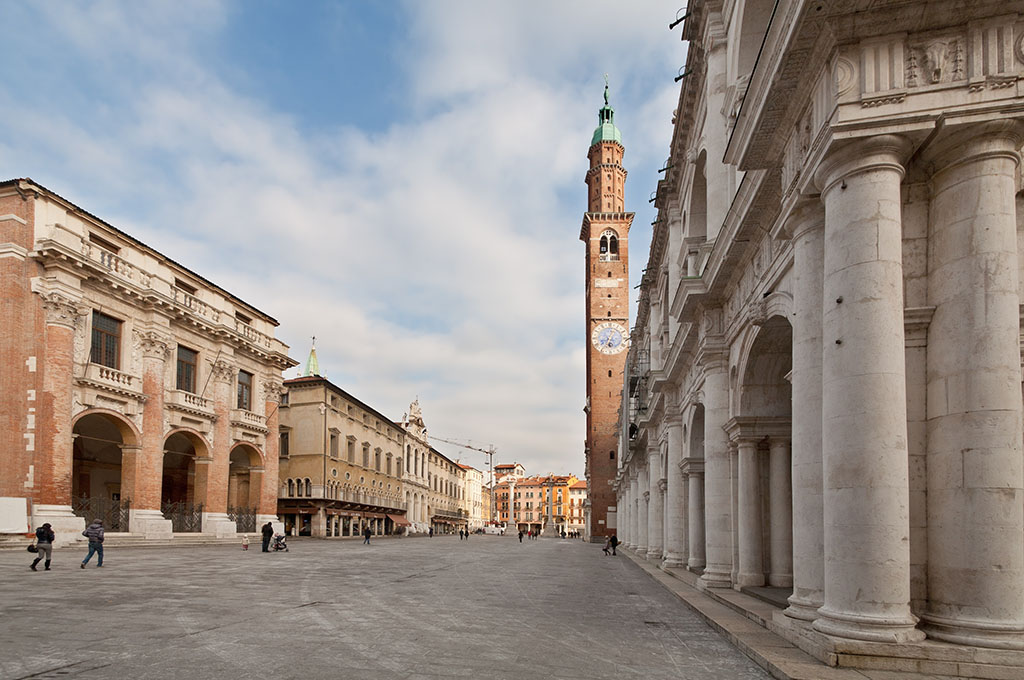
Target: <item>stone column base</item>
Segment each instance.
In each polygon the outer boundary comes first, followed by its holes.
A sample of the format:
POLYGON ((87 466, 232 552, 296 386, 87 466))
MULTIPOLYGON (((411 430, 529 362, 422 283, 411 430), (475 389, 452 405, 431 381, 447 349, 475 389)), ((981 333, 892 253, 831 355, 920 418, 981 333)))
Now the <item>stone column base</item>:
POLYGON ((85 540, 82 533, 86 527, 85 518, 74 515, 71 506, 65 505, 53 505, 35 504, 32 509, 31 523, 30 530, 33 531, 45 523, 49 523, 55 535, 54 547, 58 547, 75 544, 85 540))
POLYGON ((173 537, 172 521, 164 518, 159 510, 129 509, 129 529, 131 533, 143 535, 147 539, 169 539, 173 537))
POLYGON ((782 587, 791 588, 793 585, 793 579, 792 574, 768 574, 768 585, 774 587, 782 587))
POLYGON ((237 535, 237 523, 229 518, 226 513, 203 513, 202 515, 202 533, 214 535, 219 538, 233 537, 237 535))
POLYGON ((929 638, 957 644, 998 649, 1024 650, 1024 627, 1015 622, 998 622, 951 619, 934 614, 925 614, 922 618, 922 627, 929 638))
POLYGON ((730 572, 718 572, 706 569, 704 573, 698 580, 698 586, 700 589, 715 588, 729 588, 733 585, 730 572))
POLYGON ((645 555, 645 559, 652 561, 659 561, 662 557, 662 551, 659 549, 653 549, 647 551, 645 555))
POLYGON ((686 566, 686 559, 683 555, 670 551, 666 551, 664 555, 664 560, 661 564, 662 568, 682 568, 686 566))
POLYGON ((256 529, 258 534, 267 522, 271 522, 274 529, 275 534, 284 534, 284 525, 282 521, 280 521, 276 515, 257 515, 256 522, 257 526, 256 529))
POLYGON ((788 599, 789 605, 782 613, 789 618, 807 622, 812 622, 818 618, 818 609, 822 606, 823 602, 817 602, 794 595, 788 599))
POLYGON ((875 642, 897 643, 918 642, 925 638, 925 633, 915 627, 916 619, 912 616, 887 618, 835 611, 824 606, 819 609, 819 618, 813 622, 812 628, 817 631, 834 637, 875 642))

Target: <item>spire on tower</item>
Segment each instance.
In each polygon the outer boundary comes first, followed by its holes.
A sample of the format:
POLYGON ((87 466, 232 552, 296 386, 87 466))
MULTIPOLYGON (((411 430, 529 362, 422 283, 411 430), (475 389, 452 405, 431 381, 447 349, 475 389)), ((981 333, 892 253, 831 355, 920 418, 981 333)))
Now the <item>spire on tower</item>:
POLYGON ((305 369, 303 373, 303 377, 318 376, 320 375, 318 361, 315 348, 315 336, 312 336, 312 345, 310 353, 306 363, 305 369))
POLYGON ((608 141, 612 141, 622 144, 621 133, 614 124, 614 110, 610 107, 609 100, 609 95, 608 74, 605 74, 604 105, 599 111, 599 124, 593 134, 591 146, 600 142, 608 141))

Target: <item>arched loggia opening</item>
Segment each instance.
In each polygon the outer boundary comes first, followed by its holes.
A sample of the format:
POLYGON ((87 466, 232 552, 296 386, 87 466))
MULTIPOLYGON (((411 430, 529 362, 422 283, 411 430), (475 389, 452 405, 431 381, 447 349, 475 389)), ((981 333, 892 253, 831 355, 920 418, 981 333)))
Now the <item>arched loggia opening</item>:
POLYGON ((195 433, 183 429, 169 435, 164 444, 161 491, 161 511, 166 519, 171 520, 173 532, 202 532, 202 501, 206 496, 208 449, 201 437, 195 433))
POLYGON ((138 448, 138 436, 129 423, 118 414, 102 411, 87 411, 76 420, 73 427, 72 476, 71 483, 73 512, 89 521, 101 518, 107 531, 128 531, 128 518, 130 502, 123 479, 122 457, 124 448, 138 448))
POLYGON ((264 470, 262 457, 257 449, 251 444, 241 443, 232 448, 229 459, 228 496, 228 516, 236 522, 238 532, 255 532, 257 528, 257 516, 260 504, 264 470))
POLYGON ((738 448, 740 506, 738 510, 739 579, 741 585, 792 588, 792 536, 791 409, 792 327, 783 316, 772 316, 761 324, 750 346, 740 373, 738 411, 730 435, 738 448))

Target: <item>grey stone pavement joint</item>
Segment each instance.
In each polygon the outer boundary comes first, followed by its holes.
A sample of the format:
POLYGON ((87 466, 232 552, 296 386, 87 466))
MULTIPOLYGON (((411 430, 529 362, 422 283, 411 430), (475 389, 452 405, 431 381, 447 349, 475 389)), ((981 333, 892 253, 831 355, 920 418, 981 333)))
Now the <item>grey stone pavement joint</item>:
POLYGON ((460 542, 457 537, 376 540, 368 547, 357 541, 292 540, 290 553, 260 553, 258 541, 246 552, 235 546, 108 549, 103 568, 79 569, 84 549, 55 550, 52 572, 30 572, 28 552, 0 551, 0 622, 0 678, 129 678, 189 680, 245 678, 351 678, 356 680, 470 678, 644 679, 741 680, 771 677, 626 557, 604 557, 599 546, 560 538, 522 542, 488 535, 460 542))

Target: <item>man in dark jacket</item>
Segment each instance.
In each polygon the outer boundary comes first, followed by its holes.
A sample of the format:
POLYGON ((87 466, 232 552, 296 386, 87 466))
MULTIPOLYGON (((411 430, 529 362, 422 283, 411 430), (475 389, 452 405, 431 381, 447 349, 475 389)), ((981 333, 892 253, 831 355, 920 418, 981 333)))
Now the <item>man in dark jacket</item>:
POLYGON ((364 540, 364 544, 370 544, 370 539, 372 535, 372 532, 368 524, 363 531, 364 540))
POLYGON ((609 542, 611 549, 611 553, 613 556, 616 555, 616 547, 619 542, 616 535, 613 533, 610 537, 609 542))
POLYGON ((86 565, 95 553, 98 557, 97 567, 103 567, 103 551, 104 531, 102 519, 95 519, 91 523, 82 534, 88 538, 88 553, 85 559, 81 562, 80 568, 85 569, 86 565))
POLYGON ((274 533, 274 529, 271 522, 267 522, 261 529, 262 539, 262 552, 269 552, 269 546, 274 533))
POLYGON ((44 566, 45 570, 50 570, 52 549, 52 545, 55 539, 55 535, 49 523, 45 523, 36 530, 36 545, 38 555, 29 567, 34 571, 37 571, 36 566, 40 560, 45 559, 44 566))

